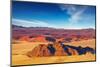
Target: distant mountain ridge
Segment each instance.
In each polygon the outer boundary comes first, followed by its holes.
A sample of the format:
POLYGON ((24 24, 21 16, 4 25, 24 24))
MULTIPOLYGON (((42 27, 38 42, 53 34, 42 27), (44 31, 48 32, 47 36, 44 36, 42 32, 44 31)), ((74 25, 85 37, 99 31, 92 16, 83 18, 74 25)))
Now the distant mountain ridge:
POLYGON ((31 28, 44 29, 50 29, 63 30, 96 30, 92 28, 82 29, 68 29, 58 28, 46 27, 28 27, 20 26, 12 24, 12 28, 29 28, 27 29, 31 28))
POLYGON ((64 39, 69 38, 82 38, 80 39, 84 38, 82 39, 87 38, 85 39, 95 38, 95 29, 90 28, 88 29, 58 29, 46 27, 26 27, 14 25, 12 25, 12 35, 13 33, 12 38, 16 38, 14 39, 19 38, 25 36, 29 36, 30 38, 30 36, 34 37, 42 35, 44 36, 47 35, 51 36, 57 39, 62 38, 66 38, 64 39))

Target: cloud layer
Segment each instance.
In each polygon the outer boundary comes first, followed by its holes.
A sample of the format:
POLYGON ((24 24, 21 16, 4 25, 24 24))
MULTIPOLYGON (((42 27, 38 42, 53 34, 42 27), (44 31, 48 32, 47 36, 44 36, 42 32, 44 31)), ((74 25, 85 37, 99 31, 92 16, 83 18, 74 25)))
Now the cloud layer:
POLYGON ((13 18, 12 20, 12 24, 20 26, 29 27, 56 27, 56 26, 49 24, 49 23, 37 20, 29 21, 30 20, 25 20, 13 18))

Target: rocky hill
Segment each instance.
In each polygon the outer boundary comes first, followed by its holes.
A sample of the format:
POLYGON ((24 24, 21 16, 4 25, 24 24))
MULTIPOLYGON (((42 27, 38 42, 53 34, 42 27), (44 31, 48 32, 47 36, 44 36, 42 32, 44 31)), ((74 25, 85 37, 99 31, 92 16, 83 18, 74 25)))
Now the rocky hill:
POLYGON ((32 50, 26 53, 28 54, 25 54, 29 57, 42 57, 55 56, 65 56, 78 55, 82 55, 88 53, 95 54, 95 50, 92 48, 88 47, 84 47, 84 48, 80 46, 77 47, 73 46, 65 45, 61 42, 57 42, 53 44, 40 44, 40 45, 36 47, 32 50))

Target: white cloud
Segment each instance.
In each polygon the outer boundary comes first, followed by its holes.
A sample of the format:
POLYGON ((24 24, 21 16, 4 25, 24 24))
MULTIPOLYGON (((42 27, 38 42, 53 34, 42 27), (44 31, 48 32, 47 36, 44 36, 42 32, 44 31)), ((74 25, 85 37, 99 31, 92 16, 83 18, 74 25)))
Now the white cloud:
POLYGON ((75 6, 71 5, 60 5, 61 10, 65 11, 67 14, 72 15, 77 11, 77 8, 75 6))
POLYGON ((61 5, 60 8, 64 11, 65 11, 67 15, 68 13, 71 17, 68 19, 69 23, 76 23, 81 19, 83 18, 81 18, 83 13, 86 9, 88 7, 84 6, 82 6, 78 7, 80 6, 70 5, 61 5))
POLYGON ((18 25, 18 26, 31 27, 54 27, 54 26, 46 22, 41 21, 37 20, 30 21, 26 20, 19 19, 13 18, 12 20, 12 24, 18 25))
MULTIPOLYGON (((56 28, 69 29, 81 29, 83 28, 80 26, 76 26, 71 24, 67 25, 66 24, 63 26, 57 26, 49 24, 49 23, 37 20, 31 21, 26 20, 18 19, 13 18, 12 20, 12 24, 20 26, 29 27, 49 27, 56 28)), ((82 27, 84 28, 85 28, 87 27, 82 27)), ((91 28, 91 27, 90 26, 90 28, 91 28)))
POLYGON ((79 21, 79 20, 83 19, 82 16, 83 12, 85 11, 86 7, 84 7, 84 8, 74 13, 69 20, 69 23, 74 24, 74 23, 78 23, 79 21))
POLYGON ((74 28, 72 27, 76 28, 78 28, 73 25, 80 23, 81 23, 80 20, 84 20, 83 16, 82 16, 84 12, 87 8, 86 6, 82 6, 78 7, 80 6, 70 5, 60 5, 61 10, 67 12, 65 13, 70 15, 70 19, 69 17, 68 21, 66 21, 67 25, 66 24, 66 28, 74 28))

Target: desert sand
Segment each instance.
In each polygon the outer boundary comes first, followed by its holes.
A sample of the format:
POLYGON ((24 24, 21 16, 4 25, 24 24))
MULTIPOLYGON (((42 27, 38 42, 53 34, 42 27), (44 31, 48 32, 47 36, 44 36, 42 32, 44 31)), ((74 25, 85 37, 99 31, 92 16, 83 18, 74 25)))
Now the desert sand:
MULTIPOLYGON (((95 58, 95 54, 92 54, 88 53, 84 55, 80 55, 66 56, 58 56, 44 57, 33 57, 31 58, 27 56, 26 55, 27 52, 32 50, 34 48, 40 44, 47 44, 43 42, 34 42, 20 41, 15 42, 17 43, 12 43, 12 66, 19 65, 26 65, 35 64, 39 64, 54 63, 59 63, 68 62, 72 62, 87 61, 95 61, 96 59, 95 58)), ((64 43, 67 45, 68 44, 69 45, 78 46, 87 47, 88 46, 95 49, 95 39, 91 39, 87 40, 75 41, 68 43, 64 43)))

